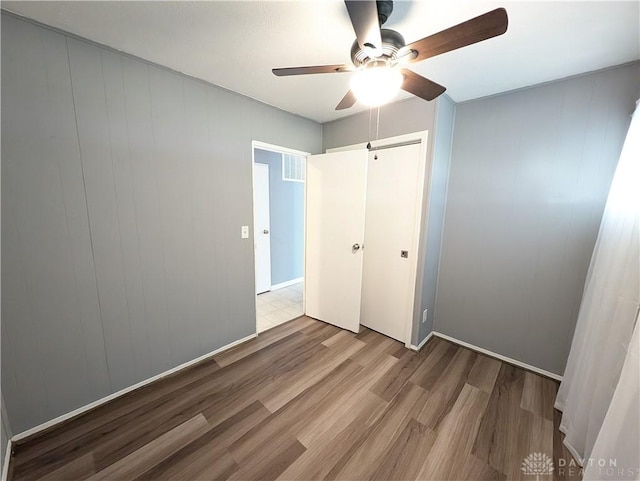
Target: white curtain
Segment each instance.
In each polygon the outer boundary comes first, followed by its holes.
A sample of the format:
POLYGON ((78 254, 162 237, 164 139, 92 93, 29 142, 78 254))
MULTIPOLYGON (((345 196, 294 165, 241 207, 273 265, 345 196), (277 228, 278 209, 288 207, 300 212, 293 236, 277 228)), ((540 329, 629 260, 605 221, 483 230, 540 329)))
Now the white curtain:
POLYGON ((619 382, 590 456, 591 462, 586 464, 584 471, 584 480, 627 479, 640 479, 640 466, 638 460, 640 455, 640 328, 637 324, 633 336, 631 346, 624 363, 619 382))
POLYGON ((615 459, 616 453, 630 452, 635 454, 624 461, 636 465, 624 467, 637 470, 640 456, 638 413, 638 393, 640 380, 637 374, 637 328, 632 340, 640 303, 640 109, 636 107, 611 187, 590 266, 568 362, 556 401, 556 408, 563 412, 560 430, 565 433, 565 444, 577 460, 585 466, 585 475, 596 476, 587 479, 638 479, 637 471, 630 477, 629 473, 605 474, 591 470, 590 463, 599 462, 594 456, 604 454, 615 459), (627 364, 636 362, 634 378, 633 367, 625 366, 625 377, 620 377, 626 360, 627 364))

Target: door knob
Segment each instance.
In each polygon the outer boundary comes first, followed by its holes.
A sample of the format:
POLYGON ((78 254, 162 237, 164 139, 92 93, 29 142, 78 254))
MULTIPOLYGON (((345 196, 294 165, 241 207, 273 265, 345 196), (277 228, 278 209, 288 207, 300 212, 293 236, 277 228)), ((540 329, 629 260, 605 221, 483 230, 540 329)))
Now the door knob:
POLYGON ((269 234, 269 230, 265 229, 264 231, 263 229, 263 234, 269 234))
POLYGON ((357 243, 355 243, 352 247, 353 251, 358 251, 360 249, 360 245, 357 243))

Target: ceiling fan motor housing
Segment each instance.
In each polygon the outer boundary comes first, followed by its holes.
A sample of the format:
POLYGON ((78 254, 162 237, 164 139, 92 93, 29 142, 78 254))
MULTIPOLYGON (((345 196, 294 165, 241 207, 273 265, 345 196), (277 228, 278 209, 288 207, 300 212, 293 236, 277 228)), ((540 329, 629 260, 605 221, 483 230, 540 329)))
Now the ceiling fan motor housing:
MULTIPOLYGON (((389 29, 381 29, 382 49, 382 54, 376 58, 387 60, 396 60, 398 56, 398 52, 405 46, 405 41, 403 36, 397 31, 389 29)), ((351 56, 353 64, 357 67, 364 65, 375 59, 371 58, 368 51, 363 50, 358 44, 357 39, 353 44, 351 50, 351 56)))
POLYGON ((393 10, 393 0, 377 0, 376 3, 378 14, 379 25, 382 26, 386 22, 388 18, 391 14, 393 10))

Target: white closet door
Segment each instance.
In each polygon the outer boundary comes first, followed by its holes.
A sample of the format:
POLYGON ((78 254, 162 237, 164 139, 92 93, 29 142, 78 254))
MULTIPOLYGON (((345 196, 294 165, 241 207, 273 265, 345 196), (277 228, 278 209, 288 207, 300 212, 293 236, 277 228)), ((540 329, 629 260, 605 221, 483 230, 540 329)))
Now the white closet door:
POLYGON ((307 161, 306 192, 306 210, 305 285, 306 315, 354 332, 359 331, 360 317, 362 266, 363 253, 361 248, 364 237, 366 176, 368 151, 364 150, 350 151, 310 156, 307 161))
POLYGON ((369 153, 365 226, 365 249, 362 290, 361 324, 402 342, 406 342, 413 311, 418 249, 420 204, 423 190, 424 168, 420 145, 409 145, 369 153), (407 252, 407 258, 401 256, 402 250, 407 252))

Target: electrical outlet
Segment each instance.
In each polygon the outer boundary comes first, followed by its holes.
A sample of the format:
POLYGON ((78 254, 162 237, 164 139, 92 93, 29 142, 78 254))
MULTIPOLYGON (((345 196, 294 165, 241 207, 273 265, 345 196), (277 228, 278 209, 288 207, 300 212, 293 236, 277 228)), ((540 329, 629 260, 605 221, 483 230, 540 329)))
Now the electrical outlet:
POLYGON ((428 313, 428 309, 423 310, 422 323, 425 323, 427 321, 428 313))
POLYGON ((249 227, 247 226, 241 226, 241 238, 246 239, 244 238, 249 238, 249 227))

